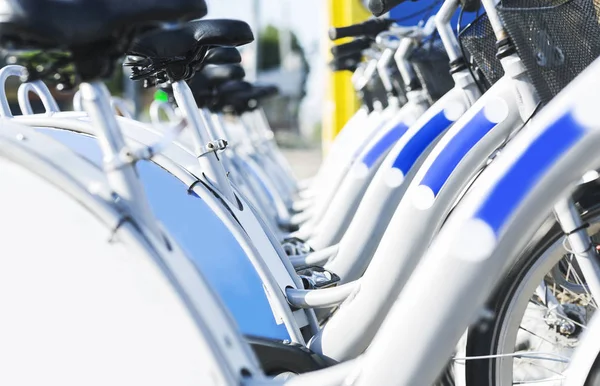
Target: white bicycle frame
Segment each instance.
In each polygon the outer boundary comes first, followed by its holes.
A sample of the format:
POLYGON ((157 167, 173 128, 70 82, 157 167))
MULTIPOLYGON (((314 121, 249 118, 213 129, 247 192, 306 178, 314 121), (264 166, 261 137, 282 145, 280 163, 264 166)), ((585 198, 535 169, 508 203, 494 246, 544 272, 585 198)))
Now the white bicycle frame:
MULTIPOLYGON (((331 318, 325 326, 311 342, 310 347, 314 350, 339 360, 355 357, 366 348, 409 274, 411 265, 418 261, 418 254, 411 259, 409 239, 399 238, 405 225, 400 224, 410 223, 415 219, 411 216, 406 217, 396 214, 383 237, 382 243, 369 266, 369 257, 357 255, 345 265, 344 255, 339 252, 326 267, 333 270, 343 268, 355 279, 366 269, 365 275, 360 279, 360 288, 352 292, 348 301, 331 318), (398 252, 407 257, 411 263, 405 265, 397 258, 398 252), (394 246, 386 249, 386 243, 394 246), (406 253, 403 248, 409 249, 406 253)), ((383 182, 381 186, 388 188, 383 192, 389 194, 390 188, 398 188, 404 182, 404 178, 413 167, 419 154, 444 130, 466 110, 471 95, 476 95, 474 82, 466 83, 463 79, 468 72, 456 73, 457 83, 465 85, 465 89, 458 87, 436 105, 436 109, 431 110, 421 126, 417 125, 407 132, 390 153, 379 173, 383 182), (447 105, 450 109, 447 113, 442 108, 447 105), (433 123, 427 126, 428 121, 433 123), (436 122, 441 119, 441 124, 436 122)), ((419 237, 426 238, 428 234, 422 235, 415 231, 416 238, 415 247, 428 244, 421 243, 419 237)), ((461 122, 467 123, 472 119, 467 115, 461 122)), ((463 124, 455 124, 457 132, 463 124)), ((384 211, 385 207, 381 205, 379 211, 384 211)), ((448 23, 442 16, 442 23, 448 23)), ((362 216, 360 220, 366 221, 362 216)))
MULTIPOLYGON (((594 75, 600 68, 598 61, 559 96, 537 118, 509 143, 501 156, 475 181, 473 186, 461 201, 409 280, 358 366, 354 363, 350 377, 358 384, 382 384, 392 379, 399 384, 431 384, 450 356, 455 345, 467 326, 476 319, 479 311, 492 290, 499 272, 510 264, 510 259, 523 249, 536 231, 536 227, 580 179, 585 172, 600 166, 600 156, 594 151, 600 138, 600 128, 595 118, 595 103, 600 95, 600 79, 594 75), (448 275, 455 277, 461 276, 466 280, 445 286, 429 284, 443 282, 448 275), (423 303, 436 309, 436 318, 419 311, 423 303), (403 366, 397 366, 397 357, 403 358, 403 366), (577 95, 577 106, 573 100, 577 95)), ((103 95, 93 83, 83 96, 89 106, 94 102, 100 105, 103 95)), ((336 382, 350 370, 350 365, 319 372, 330 377, 327 381, 336 382)), ((315 378, 315 373, 287 382, 292 383, 315 378)), ((134 191, 129 182, 123 186, 122 192, 134 191)), ((108 182, 117 186, 122 181, 114 177, 108 182)), ((117 127, 111 122, 103 127, 108 131, 117 127)), ((113 144, 118 144, 119 137, 112 132, 113 144)), ((251 380, 243 383, 257 384, 263 380, 251 380)), ((94 112, 98 113, 107 106, 101 106, 94 112)), ((230 364, 233 358, 226 358, 225 363, 230 364)))
MULTIPOLYGON (((123 220, 121 210, 112 201, 111 192, 102 173, 56 142, 30 129, 4 122, 0 131, 0 173, 5 184, 2 194, 3 223, 0 227, 7 238, 3 241, 2 286, 5 296, 0 298, 5 314, 0 334, 4 343, 0 355, 7 367, 0 376, 3 384, 35 384, 52 382, 60 372, 60 382, 65 385, 85 384, 100 361, 106 372, 94 375, 94 382, 125 384, 135 379, 157 385, 167 380, 185 382, 190 377, 198 379, 212 377, 219 382, 235 382, 239 377, 229 365, 221 367, 223 357, 215 355, 222 344, 212 337, 213 325, 190 314, 184 293, 169 279, 182 273, 170 274, 168 266, 178 260, 178 251, 169 252, 145 230, 123 220), (156 347, 162 347, 170 358, 144 349, 139 340, 144 340, 156 347), (184 364, 191 359, 205 361, 206 367, 193 369, 190 364, 184 364), (35 222, 23 215, 24 206, 35 212, 35 222), (34 328, 23 326, 23 318, 38 320, 34 328), (40 320, 33 315, 52 309, 52 315, 40 320), (92 328, 96 333, 82 341, 80 335, 92 328), (168 342, 157 336, 151 336, 150 331, 159 332, 169 336, 168 342), (170 333, 164 326, 166 311, 170 328, 177 328, 170 333), (26 366, 36 366, 41 372, 26 372, 26 366), (32 345, 36 348, 27 354, 22 350, 32 345), (115 322, 115 311, 125 318, 115 322), (144 291, 150 290, 155 296, 150 299, 144 291), (128 371, 123 371, 122 362, 128 362, 128 371), (136 299, 134 313, 131 308, 131 299, 136 299), (155 369, 142 369, 153 362, 155 369), (87 186, 95 186, 94 194, 88 190, 87 186), (68 369, 65 362, 77 367, 68 369), (66 247, 64 238, 71 238, 66 247)), ((235 328, 228 332, 229 320, 221 314, 213 321, 226 323, 217 330, 229 339, 239 339, 235 328)), ((243 368, 247 365, 253 370, 258 368, 251 356, 238 358, 226 354, 243 368)), ((202 301, 208 307, 218 305, 210 296, 202 301)), ((237 341, 234 349, 246 350, 237 341)))
MULTIPOLYGON (((378 371, 389 366, 396 367, 393 375, 399 384, 430 384, 441 370, 452 353, 454 346, 468 325, 476 321, 485 301, 493 289, 500 275, 527 244, 559 200, 564 200, 586 172, 597 168, 600 163, 595 147, 600 139, 600 128, 595 117, 600 80, 596 74, 600 67, 600 62, 596 61, 557 97, 527 126, 508 144, 502 154, 479 177, 454 212, 409 280, 389 316, 371 346, 376 347, 379 339, 385 338, 386 347, 394 347, 395 343, 403 346, 402 350, 394 350, 394 354, 406 359, 401 366, 394 366, 389 351, 377 349, 372 350, 374 361, 366 361, 363 384, 379 379, 378 371), (429 286, 450 275, 460 275, 462 281, 446 286, 429 286), (427 304, 436 310, 436 319, 415 312, 422 304, 427 304), (392 328, 397 338, 388 339, 392 328), (411 318, 403 317, 409 311, 411 318)), ((587 271, 586 278, 595 274, 587 271)))
MULTIPOLYGON (((141 191, 136 178, 127 182, 128 174, 122 172, 128 168, 123 164, 117 169, 111 169, 109 164, 105 165, 109 172, 102 172, 73 153, 66 147, 30 128, 17 125, 4 119, 0 135, 0 151, 4 159, 8 158, 50 183, 63 192, 60 199, 55 193, 49 192, 48 199, 53 198, 52 206, 47 205, 39 212, 60 211, 61 204, 84 203, 86 209, 105 224, 106 234, 90 233, 87 239, 73 240, 75 249, 81 246, 78 241, 94 244, 90 238, 97 237, 105 246, 98 246, 98 252, 111 252, 105 248, 111 245, 111 239, 116 238, 119 245, 128 245, 131 256, 147 261, 136 267, 136 276, 150 280, 153 275, 138 275, 149 269, 160 275, 173 294, 169 296, 185 308, 184 318, 190 318, 192 324, 179 332, 186 333, 192 328, 198 338, 191 340, 189 335, 186 339, 200 358, 206 361, 206 370, 216 382, 238 383, 245 372, 259 373, 259 366, 250 349, 244 345, 235 326, 195 269, 166 232, 158 227, 156 222, 152 225, 145 222, 152 219, 149 214, 139 215, 146 208, 140 201, 144 196, 130 196, 133 200, 114 200, 115 187, 124 193, 141 191), (64 194, 73 198, 64 202, 64 194), (131 207, 131 201, 137 201, 135 206, 131 207)), ((102 149, 105 153, 122 153, 125 145, 109 105, 104 84, 91 82, 84 85, 82 96, 87 109, 92 113, 98 113, 99 120, 93 131, 101 139, 102 149), (109 111, 106 116, 100 111, 109 111)), ((59 239, 68 224, 59 219, 72 220, 71 212, 63 207, 66 211, 50 217, 51 225, 42 214, 29 230, 35 233, 38 223, 43 229, 42 233, 51 239, 59 239)), ((69 254, 66 250, 55 256, 58 264, 50 264, 43 275, 56 283, 56 276, 64 275, 76 277, 71 271, 61 269, 60 263, 69 254)), ((39 196, 37 190, 29 190, 18 198, 28 200, 32 211, 36 203, 43 204, 45 195, 39 196)), ((29 249, 41 248, 45 250, 29 256, 39 256, 48 261, 48 251, 43 243, 28 243, 29 249)), ((108 268, 111 273, 124 271, 123 260, 118 259, 119 268, 108 268)), ((116 280, 109 283, 114 286, 120 283, 129 288, 135 284, 129 280, 125 283, 116 280)), ((60 361, 61 355, 44 357, 44 363, 51 362, 53 357, 60 361)), ((105 253, 101 260, 108 265, 113 262, 105 253)), ((180 317, 171 306, 172 322, 180 317)), ((71 305, 60 308, 65 312, 70 309, 80 311, 71 305)), ((10 351, 9 339, 4 339, 4 348, 10 351)), ((120 292, 118 287, 114 287, 115 294, 122 295, 130 292, 120 292)), ((46 183, 34 184, 43 191, 46 183)), ((6 371, 2 376, 9 377, 16 374, 6 371)), ((60 302, 63 298, 57 295, 52 301, 60 302)), ((79 227, 83 224, 78 221, 69 225, 79 227)), ((2 73, 5 77, 14 67, 2 73)), ((3 284, 9 285, 11 280, 3 280, 3 284)), ((12 299, 20 294, 11 292, 12 299)), ((94 256, 95 248, 87 254, 94 256)), ((153 321, 147 321, 146 325, 150 327, 153 321)), ((15 331, 10 331, 11 336, 16 337, 15 331)), ((18 379, 24 379, 21 372, 18 379)), ((61 340, 70 334, 65 333, 61 340)), ((107 162, 113 159, 105 157, 107 162)), ((20 251, 14 251, 16 257, 20 251)), ((15 347, 11 355, 17 352, 15 347)), ((79 342, 80 336, 75 337, 79 342)))
MULTIPOLYGON (((332 257, 326 268, 330 269, 341 277, 343 282, 355 280, 361 276, 369 262, 388 224, 393 212, 389 208, 395 208, 403 194, 405 177, 403 173, 409 170, 402 171, 392 166, 412 138, 418 133, 435 137, 445 129, 467 109, 474 91, 474 81, 467 82, 462 79, 471 76, 466 72, 454 74, 457 86, 432 106, 406 131, 392 148, 386 158, 382 161, 366 191, 343 237, 338 235, 341 239, 337 255, 332 257), (447 107, 453 111, 440 114, 447 107)), ((396 60, 404 79, 404 83, 410 83, 413 75, 409 73, 411 69, 405 59, 407 53, 399 49, 396 54, 396 60)), ((313 240, 309 241, 313 246, 313 240)))
MULTIPOLYGON (((259 220, 249 204, 237 193, 235 204, 229 204, 225 209, 219 200, 224 200, 223 196, 215 197, 214 192, 210 192, 205 188, 211 186, 210 182, 204 177, 202 165, 187 146, 175 141, 176 146, 170 146, 163 149, 161 154, 153 160, 178 178, 209 203, 213 209, 235 234, 237 239, 252 253, 248 253, 256 270, 261 278, 273 310, 275 319, 285 324, 292 342, 305 344, 300 329, 308 326, 314 333, 317 328, 313 310, 298 310, 293 314, 284 296, 286 289, 302 288, 302 284, 293 267, 275 237, 268 234, 268 228, 259 220), (204 182, 197 185, 198 178, 204 182)), ((48 115, 35 115, 19 116, 12 119, 22 124, 34 127, 48 127, 76 132, 94 136, 96 132, 89 123, 86 113, 65 112, 48 115)), ((118 117, 119 126, 128 140, 149 147, 161 141, 162 134, 143 124, 126 118, 118 117)), ((18 65, 0 70, 0 78, 15 69, 22 70, 18 65)), ((42 83, 48 95, 47 89, 42 83)))
MULTIPOLYGON (((464 189, 480 168, 486 164, 488 156, 506 140, 512 131, 522 123, 520 114, 531 114, 536 107, 532 103, 519 105, 515 104, 514 91, 527 92, 523 75, 514 59, 509 57, 507 71, 513 77, 507 77, 477 102, 469 112, 463 116, 443 138, 426 161, 409 187, 408 199, 401 202, 378 249, 376 256, 360 281, 360 286, 349 287, 349 299, 311 342, 311 348, 338 359, 345 359, 360 354, 371 340, 369 334, 374 334, 385 316, 385 310, 389 308, 407 280, 429 242, 464 189), (393 263, 388 261, 387 256, 395 256, 393 263), (345 320, 353 320, 351 326, 345 320), (408 235, 400 239, 398 235, 408 235), (352 330, 361 332, 356 334, 352 330)), ((577 229, 577 223, 572 223, 571 229, 577 229)), ((314 303, 319 295, 314 294, 314 303)))
POLYGON ((254 155, 264 169, 269 175, 275 184, 278 192, 286 203, 290 207, 297 189, 293 179, 293 174, 288 174, 289 164, 286 169, 287 162, 284 157, 280 154, 282 161, 277 157, 274 149, 278 149, 274 143, 274 133, 266 126, 267 122, 262 120, 262 116, 257 115, 258 111, 243 113, 239 118, 246 128, 248 133, 247 137, 254 151, 254 155), (284 162, 281 166, 278 161, 284 162), (261 118, 260 122, 257 118, 261 118))
MULTIPOLYGON (((253 194, 262 196, 268 201, 269 197, 274 196, 277 213, 274 217, 278 216, 284 221, 289 222, 289 211, 293 196, 297 190, 291 185, 295 182, 284 176, 283 167, 273 161, 274 156, 270 148, 276 148, 272 142, 274 137, 272 132, 265 132, 262 136, 254 131, 247 133, 249 124, 244 124, 239 117, 228 117, 230 121, 235 118, 236 127, 243 129, 235 132, 230 131, 231 122, 225 123, 222 114, 211 113, 212 123, 224 138, 230 138, 231 151, 224 151, 225 155, 231 158, 233 165, 237 162, 256 164, 262 174, 258 175, 253 170, 247 169, 254 174, 247 177, 253 177, 256 183, 260 183, 259 179, 264 177, 265 171, 268 176, 274 175, 278 177, 269 181, 274 185, 269 191, 264 191, 266 187, 259 186, 253 194), (271 134, 270 139, 267 133, 271 134)), ((258 112, 244 113, 245 117, 258 112)), ((249 122, 255 126, 259 125, 254 122, 249 122)), ((269 209, 274 204, 268 204, 269 209)))
MULTIPOLYGON (((426 110, 429 106, 423 90, 407 92, 408 102, 387 122, 382 127, 357 155, 350 169, 339 186, 333 200, 319 222, 315 227, 307 241, 310 246, 317 250, 339 243, 351 222, 365 192, 371 183, 386 154, 390 151, 396 141, 400 140, 407 130, 426 110)), ((411 51, 415 38, 403 38, 397 51, 402 58, 406 58, 411 51), (403 44, 406 40, 409 44, 403 44)), ((393 57, 393 53, 388 48, 383 55, 384 60, 382 67, 386 67, 393 57)), ((403 76, 405 84, 410 84, 415 74, 403 76)), ((424 30, 423 34, 428 34, 432 32, 424 30)), ((417 38, 424 38, 420 34, 417 38)))
MULTIPOLYGON (((502 153, 479 177, 455 209, 404 288, 367 351, 348 375, 337 374, 342 380, 321 383, 363 385, 380 384, 417 385, 433 383, 449 359, 456 344, 467 327, 481 317, 484 304, 505 270, 511 265, 513 259, 524 249, 559 201, 570 194, 585 173, 600 167, 600 155, 594 150, 600 141, 600 126, 596 119, 596 102, 600 97, 600 61, 596 61, 557 97, 527 126, 508 144, 502 153), (421 311, 423 303, 436 310, 435 318, 421 311), (446 277, 461 277, 461 281, 447 282, 446 277), (447 285, 431 285, 431 283, 447 283, 447 285), (398 366, 398 358, 402 358, 402 366, 398 366)), ((591 350, 579 368, 583 375, 596 357, 597 341, 591 350)), ((304 380, 315 380, 308 375, 302 375, 285 384, 300 384, 304 380)), ((334 368, 321 371, 334 376, 334 368)))
POLYGON ((382 128, 372 140, 358 156, 355 161, 341 182, 333 199, 317 224, 314 224, 310 235, 302 234, 308 237, 307 242, 314 250, 319 250, 337 243, 340 241, 352 219, 367 188, 370 184, 386 153, 391 150, 394 141, 398 139, 416 120, 420 116, 427 110, 426 98, 422 97, 416 103, 411 100, 388 122, 382 128))
POLYGON ((353 219, 340 243, 338 252, 327 261, 325 268, 339 275, 343 284, 360 278, 368 266, 388 226, 394 212, 391 208, 395 209, 403 196, 408 185, 406 182, 411 180, 415 170, 419 167, 421 161, 417 161, 413 168, 403 171, 393 165, 417 134, 436 136, 448 128, 468 107, 462 88, 456 87, 432 106, 415 122, 401 139, 392 149, 378 170, 366 191, 353 219))
MULTIPOLYGON (((337 137, 330 149, 328 156, 324 161, 321 169, 312 181, 312 186, 318 187, 314 189, 310 188, 309 193, 300 196, 311 199, 309 203, 302 202, 293 207, 306 208, 306 213, 302 213, 296 216, 294 223, 302 224, 300 231, 293 235, 305 240, 314 232, 314 228, 333 201, 333 197, 338 197, 337 191, 344 178, 349 172, 353 162, 370 144, 377 143, 373 136, 384 136, 385 132, 393 128, 390 124, 397 111, 398 106, 396 98, 391 98, 389 106, 381 113, 376 110, 370 113, 363 126, 361 125, 365 110, 359 110, 337 137)), ((360 90, 365 87, 367 82, 376 72, 380 73, 383 83, 386 83, 382 70, 393 57, 384 53, 380 60, 372 60, 368 62, 363 71, 360 67, 353 75, 353 83, 356 89, 360 90)), ((418 32, 421 28, 409 27, 397 27, 396 35, 409 35, 418 32)), ((418 104, 422 102, 417 98, 412 101, 418 104)))
MULTIPOLYGON (((336 188, 328 200, 320 201, 313 206, 310 218, 294 236, 307 240, 310 246, 318 250, 339 242, 349 224, 361 198, 376 172, 384 156, 406 130, 428 107, 428 102, 422 90, 416 90, 407 92, 408 102, 398 111, 398 98, 390 98, 390 105, 379 118, 378 125, 368 137, 362 138, 358 148, 354 150, 346 148, 347 152, 353 151, 347 159, 348 164, 332 185, 336 188)), ((431 35, 434 26, 432 18, 424 28, 414 28, 398 27, 394 35, 404 36, 399 46, 385 49, 374 66, 387 90, 391 92, 392 86, 387 71, 390 62, 395 58, 399 68, 409 67, 409 71, 401 71, 405 84, 412 84, 415 76, 411 66, 406 59, 414 47, 415 42, 431 35)), ((363 84, 358 84, 357 89, 362 88, 363 84)))
MULTIPOLYGON (((350 172, 351 166, 357 154, 373 135, 381 130, 383 126, 396 114, 397 110, 394 106, 389 106, 381 112, 376 110, 370 113, 368 117, 360 128, 361 130, 360 134, 355 136, 352 142, 347 144, 345 147, 335 154, 335 165, 327 172, 328 181, 321 186, 317 194, 313 197, 311 206, 306 212, 295 216, 293 223, 302 223, 299 230, 292 235, 306 240, 311 235, 337 194, 337 192, 345 177, 350 172)), ((315 179, 315 184, 321 182, 319 173, 315 179)), ((358 122, 354 122, 353 128, 358 126, 358 122)), ((330 162, 328 156, 325 162, 330 162)), ((376 68, 376 63, 373 63, 373 67, 376 68)))
MULTIPOLYGON (((526 102, 517 106, 513 93, 516 89, 523 94, 533 89, 523 80, 524 70, 517 57, 503 59, 509 63, 507 73, 513 76, 500 82, 487 93, 450 129, 420 168, 391 220, 370 265, 357 265, 359 271, 354 273, 357 277, 366 266, 366 271, 360 281, 360 288, 353 292, 342 308, 332 316, 328 323, 311 342, 311 348, 338 359, 354 357, 363 351, 385 316, 385 310, 390 308, 419 261, 430 241, 472 178, 476 176, 478 170, 486 164, 488 156, 506 140, 512 131, 522 123, 520 114, 532 114, 536 106, 532 103, 526 103, 533 98, 520 98, 526 102), (353 320, 351 329, 345 320, 353 320), (355 328, 360 334, 352 333, 355 328), (388 256, 395 256, 391 262, 388 256)), ((445 4, 446 10, 453 13, 459 3, 450 1, 445 4), (449 9, 446 4, 453 4, 454 9, 449 9)), ((578 222, 571 222, 565 231, 576 230, 578 222)), ((574 217, 567 209, 566 214, 564 209, 562 218, 574 217)), ((352 266, 345 269, 351 273, 352 266)), ((581 252, 585 250, 581 241, 581 252)), ((326 267, 334 269, 331 264, 326 267)))
POLYGON ((573 356, 572 355, 570 364, 565 373, 566 377, 564 386, 585 386, 587 380, 592 370, 600 353, 600 317, 594 315, 591 321, 588 322, 581 338, 573 356))

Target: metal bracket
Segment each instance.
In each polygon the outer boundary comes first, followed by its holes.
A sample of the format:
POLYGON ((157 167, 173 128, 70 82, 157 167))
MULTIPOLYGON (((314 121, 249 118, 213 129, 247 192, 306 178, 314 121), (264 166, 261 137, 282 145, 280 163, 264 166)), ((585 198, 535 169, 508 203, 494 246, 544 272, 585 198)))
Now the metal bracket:
POLYGON ((338 282, 340 281, 340 277, 334 273, 322 267, 318 266, 309 266, 296 271, 298 275, 301 279, 304 285, 305 289, 317 289, 328 288, 337 286, 338 282))
POLYGON ((226 140, 222 139, 219 139, 208 142, 205 146, 201 147, 198 156, 197 154, 197 158, 199 158, 206 155, 207 154, 223 150, 228 146, 228 142, 226 140))
MULTIPOLYGON (((104 171, 115 171, 127 166, 134 164, 142 158, 152 158, 150 157, 140 157, 140 155, 135 153, 133 150, 125 146, 120 153, 109 159, 105 157, 103 164, 104 171)), ((151 149, 150 147, 146 147, 139 150, 147 150, 151 149)))

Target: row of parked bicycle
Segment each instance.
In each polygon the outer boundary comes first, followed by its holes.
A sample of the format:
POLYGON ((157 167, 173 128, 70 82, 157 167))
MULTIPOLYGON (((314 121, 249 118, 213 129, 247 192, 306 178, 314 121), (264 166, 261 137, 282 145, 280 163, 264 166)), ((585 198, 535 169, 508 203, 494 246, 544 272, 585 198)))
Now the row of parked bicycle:
MULTIPOLYGON (((445 0, 438 13, 415 26, 402 26, 385 17, 329 31, 331 39, 355 38, 332 49, 332 71, 349 71, 363 107, 345 124, 314 179, 299 182, 277 146, 259 103, 278 89, 245 81, 238 47, 254 40, 250 27, 243 21, 204 19, 208 8, 203 0, 76 1, 8 0, 0 17, 0 43, 10 63, 0 70, 0 236, 0 356, 2 385, 510 385, 515 384, 600 385, 600 317, 594 318, 600 295, 600 173, 600 120, 595 119, 600 90, 600 2, 590 0, 445 0), (125 100, 110 95, 104 83, 118 65, 131 67, 132 79, 167 94, 150 106, 151 123, 134 120, 125 100), (78 90, 73 100, 74 111, 60 111, 48 86, 78 90), (12 113, 4 86, 10 77, 19 77, 19 114, 12 113), (456 13, 477 12, 474 23, 455 29, 451 19, 456 13), (29 97, 33 92, 42 102, 46 112, 35 114, 29 97)), ((374 15, 380 16, 403 0, 370 0, 374 15)))

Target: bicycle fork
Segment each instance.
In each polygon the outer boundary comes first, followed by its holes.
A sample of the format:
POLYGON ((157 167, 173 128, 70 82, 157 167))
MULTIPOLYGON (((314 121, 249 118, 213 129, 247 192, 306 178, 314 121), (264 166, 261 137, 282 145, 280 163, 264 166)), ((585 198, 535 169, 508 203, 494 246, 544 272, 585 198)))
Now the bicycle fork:
POLYGON ((600 299, 600 266, 596 249, 590 237, 587 233, 587 225, 583 223, 571 196, 558 202, 554 207, 554 213, 563 231, 567 238, 571 251, 579 266, 584 277, 588 288, 594 299, 600 299))

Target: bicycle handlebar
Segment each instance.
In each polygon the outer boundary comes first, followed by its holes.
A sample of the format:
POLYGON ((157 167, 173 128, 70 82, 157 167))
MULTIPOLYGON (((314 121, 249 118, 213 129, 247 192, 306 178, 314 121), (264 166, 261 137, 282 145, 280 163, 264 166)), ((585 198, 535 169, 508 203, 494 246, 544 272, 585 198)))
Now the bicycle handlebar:
POLYGON ((372 39, 363 38, 359 38, 351 42, 334 46, 331 48, 331 52, 334 56, 339 57, 345 56, 359 52, 366 49, 370 47, 373 42, 372 39))
POLYGON ((374 37, 380 33, 389 29, 389 28, 395 21, 388 19, 373 19, 361 23, 339 28, 333 27, 329 29, 329 36, 331 40, 335 40, 347 37, 367 36, 374 37))
POLYGON ((391 26, 388 31, 381 32, 376 38, 376 43, 384 46, 388 48, 397 48, 399 43, 402 38, 410 38, 420 40, 433 34, 436 28, 434 15, 427 20, 424 26, 413 26, 409 27, 397 25, 391 26))
POLYGON ((342 71, 346 70, 349 71, 354 72, 361 60, 361 56, 359 52, 358 53, 343 57, 337 57, 332 60, 329 64, 330 69, 333 71, 342 71))
MULTIPOLYGON (((408 0, 369 0, 368 8, 374 16, 380 16, 390 11, 394 7, 403 3, 408 0)), ((474 12, 478 10, 481 4, 481 0, 460 0, 461 5, 466 12, 474 12)), ((414 2, 419 0, 410 0, 414 2)))
MULTIPOLYGON (((408 0, 369 0, 368 6, 370 11, 376 16, 380 16, 387 12, 396 6, 408 0)), ((413 0, 411 1, 417 1, 413 0)))

